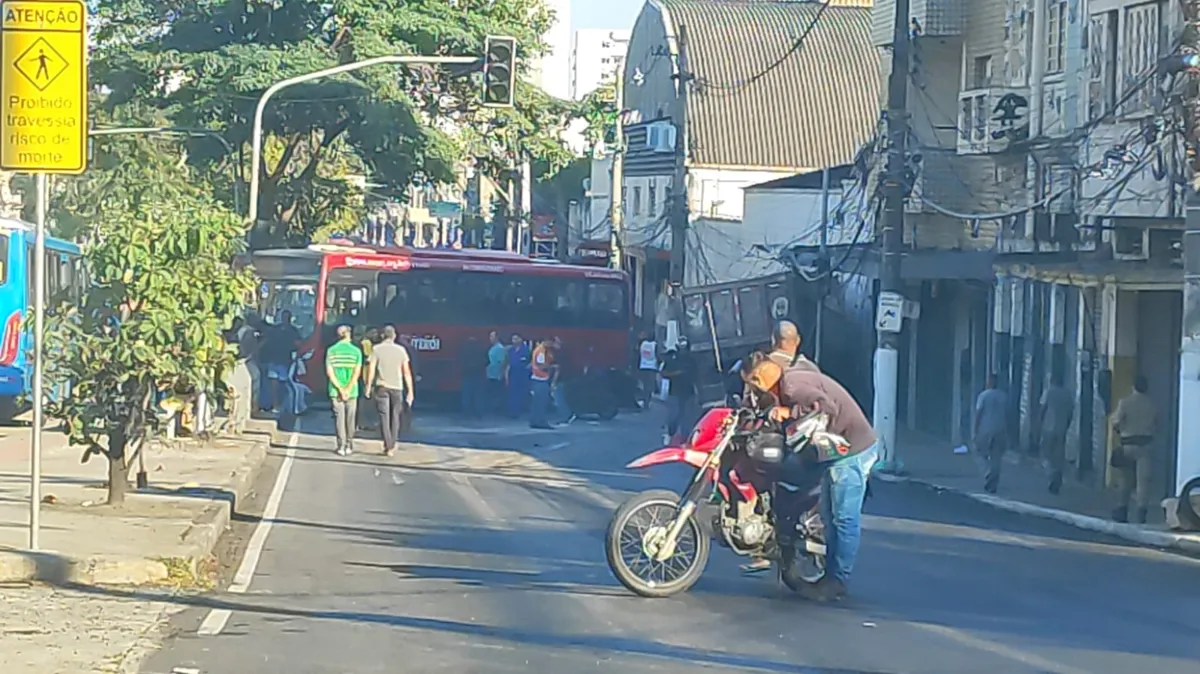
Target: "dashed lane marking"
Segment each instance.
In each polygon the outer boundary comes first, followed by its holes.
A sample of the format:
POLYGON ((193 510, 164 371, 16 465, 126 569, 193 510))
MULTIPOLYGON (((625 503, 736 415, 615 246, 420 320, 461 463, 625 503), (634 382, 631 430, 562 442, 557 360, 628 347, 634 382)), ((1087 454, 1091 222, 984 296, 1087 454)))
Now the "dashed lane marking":
MULTIPOLYGON (((268 535, 277 516, 295 458, 296 450, 300 438, 299 421, 297 419, 297 429, 289 436, 286 452, 267 502, 262 516, 251 537, 244 555, 231 584, 225 592, 243 595, 248 590, 261 558, 268 535)), ((233 612, 228 609, 211 609, 203 620, 197 632, 201 636, 217 636, 222 632, 233 612)))

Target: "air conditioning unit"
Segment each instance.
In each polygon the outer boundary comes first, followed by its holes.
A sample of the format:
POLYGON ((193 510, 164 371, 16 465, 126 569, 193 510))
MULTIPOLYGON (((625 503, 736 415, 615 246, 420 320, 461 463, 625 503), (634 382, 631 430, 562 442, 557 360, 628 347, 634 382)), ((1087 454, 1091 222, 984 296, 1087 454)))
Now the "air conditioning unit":
POLYGON ((647 126, 647 130, 645 147, 652 152, 659 153, 671 153, 675 151, 676 133, 676 129, 672 124, 665 122, 656 122, 647 126))

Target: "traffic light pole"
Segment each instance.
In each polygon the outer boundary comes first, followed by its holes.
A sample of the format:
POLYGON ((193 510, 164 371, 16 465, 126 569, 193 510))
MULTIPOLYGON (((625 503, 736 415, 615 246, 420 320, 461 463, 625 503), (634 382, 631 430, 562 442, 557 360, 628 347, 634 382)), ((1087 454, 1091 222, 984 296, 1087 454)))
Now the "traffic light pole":
POLYGON ((266 89, 260 98, 255 113, 251 142, 252 162, 247 222, 249 227, 256 227, 258 223, 260 180, 262 157, 263 118, 266 105, 274 95, 289 87, 328 77, 352 72, 379 65, 470 65, 483 63, 479 57, 469 56, 405 56, 396 55, 377 57, 304 74, 277 82, 266 89))

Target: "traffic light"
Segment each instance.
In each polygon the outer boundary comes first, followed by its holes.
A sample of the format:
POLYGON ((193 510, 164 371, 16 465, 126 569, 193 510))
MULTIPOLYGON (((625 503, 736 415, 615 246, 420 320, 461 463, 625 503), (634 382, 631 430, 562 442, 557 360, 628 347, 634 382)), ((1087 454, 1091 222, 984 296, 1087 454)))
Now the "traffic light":
POLYGON ((515 38, 494 36, 488 36, 485 41, 485 51, 483 67, 483 107, 513 107, 515 89, 515 62, 517 42, 515 38))

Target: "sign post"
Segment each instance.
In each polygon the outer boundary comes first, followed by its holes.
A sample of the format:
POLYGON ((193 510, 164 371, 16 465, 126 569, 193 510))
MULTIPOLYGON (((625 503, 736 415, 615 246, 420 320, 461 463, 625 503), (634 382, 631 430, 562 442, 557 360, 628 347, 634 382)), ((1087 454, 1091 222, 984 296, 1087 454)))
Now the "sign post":
POLYGON ((87 158, 87 91, 86 8, 83 0, 1 0, 0 5, 0 169, 36 174, 36 217, 34 267, 34 346, 32 396, 33 416, 31 451, 29 548, 36 550, 40 547, 41 457, 44 420, 44 322, 46 285, 45 240, 49 174, 79 174, 85 171, 87 158))

